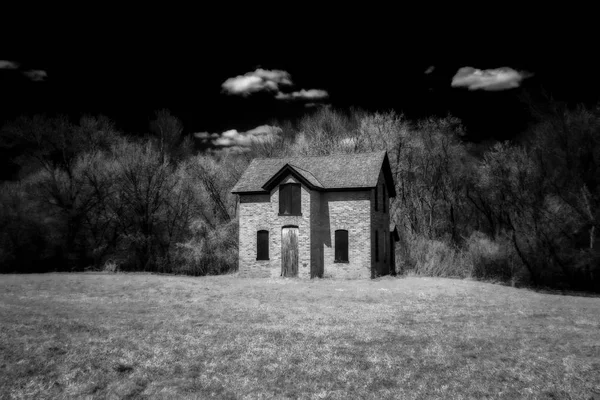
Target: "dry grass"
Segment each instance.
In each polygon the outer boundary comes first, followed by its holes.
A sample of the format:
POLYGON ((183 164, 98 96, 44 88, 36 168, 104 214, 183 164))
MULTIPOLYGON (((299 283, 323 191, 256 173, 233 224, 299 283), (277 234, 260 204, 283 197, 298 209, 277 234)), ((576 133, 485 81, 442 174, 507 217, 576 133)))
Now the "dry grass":
POLYGON ((249 280, 228 276, 199 278, 134 274, 49 274, 0 276, 0 398, 293 398, 336 399, 359 398, 455 398, 550 398, 579 399, 600 398, 600 298, 558 296, 472 281, 435 278, 388 278, 372 281, 292 280, 249 280))

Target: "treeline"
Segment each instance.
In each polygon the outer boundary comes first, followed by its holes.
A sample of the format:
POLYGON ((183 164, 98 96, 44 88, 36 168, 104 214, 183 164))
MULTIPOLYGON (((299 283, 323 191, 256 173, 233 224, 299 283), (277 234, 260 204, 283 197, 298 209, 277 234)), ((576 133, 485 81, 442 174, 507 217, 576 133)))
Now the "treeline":
POLYGON ((141 270, 204 275, 236 270, 237 253, 236 197, 228 193, 252 158, 388 150, 398 193, 391 206, 392 217, 401 231, 402 243, 397 248, 397 270, 425 275, 467 277, 558 288, 600 291, 600 255, 596 238, 598 232, 600 197, 600 108, 570 108, 554 103, 536 114, 537 122, 512 142, 482 144, 467 141, 460 121, 451 117, 425 120, 415 123, 393 113, 340 112, 324 108, 297 121, 279 123, 280 133, 267 140, 254 141, 241 155, 223 150, 197 153, 191 138, 184 135, 181 122, 167 111, 157 112, 147 136, 135 139, 118 132, 107 118, 86 116, 75 124, 64 118, 24 117, 2 127, 2 146, 15 155, 13 161, 19 168, 19 179, 2 183, 0 210, 0 265, 3 272, 116 267, 126 270, 141 270))
POLYGON ((115 268, 129 270, 183 273, 197 275, 222 273, 230 270, 236 263, 236 240, 235 203, 227 188, 232 187, 243 168, 239 161, 231 158, 220 160, 211 157, 193 156, 193 143, 189 137, 184 137, 181 122, 167 111, 160 111, 151 123, 149 136, 135 139, 125 136, 117 131, 111 121, 103 117, 83 117, 76 125, 63 118, 46 118, 42 116, 18 119, 2 128, 3 146, 10 148, 21 171, 19 180, 3 182, 0 191, 0 268, 2 272, 32 272, 52 270, 82 270, 86 268, 115 268))

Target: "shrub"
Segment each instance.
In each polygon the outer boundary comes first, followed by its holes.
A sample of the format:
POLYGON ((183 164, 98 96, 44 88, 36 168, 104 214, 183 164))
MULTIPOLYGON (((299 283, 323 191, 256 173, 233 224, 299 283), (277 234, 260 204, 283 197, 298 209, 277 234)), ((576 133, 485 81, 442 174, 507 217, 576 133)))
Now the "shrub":
POLYGON ((202 275, 213 275, 237 271, 238 251, 238 225, 235 219, 225 224, 214 226, 210 226, 203 220, 197 220, 191 223, 190 229, 192 237, 186 241, 177 244, 173 257, 173 272, 177 273, 197 276, 202 275))
POLYGON ((425 238, 421 236, 415 236, 408 240, 409 246, 410 258, 413 272, 420 275, 447 277, 459 277, 463 278, 471 275, 471 265, 467 255, 460 249, 442 240, 433 240, 425 238))
POLYGON ((527 279, 525 269, 515 253, 512 245, 506 240, 493 240, 482 232, 474 231, 465 242, 465 247, 471 267, 471 276, 477 279, 496 280, 504 282, 510 282, 514 285, 517 283, 524 283, 527 279))

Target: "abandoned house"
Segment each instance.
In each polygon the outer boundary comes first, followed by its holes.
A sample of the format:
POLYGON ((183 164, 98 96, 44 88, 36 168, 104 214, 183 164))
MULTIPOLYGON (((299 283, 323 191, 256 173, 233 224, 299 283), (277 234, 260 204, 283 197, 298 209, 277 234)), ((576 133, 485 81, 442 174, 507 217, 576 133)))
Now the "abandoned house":
POLYGON ((306 278, 329 276, 339 278, 370 278, 395 272, 394 248, 399 234, 389 222, 389 197, 395 197, 395 186, 386 151, 369 153, 332 155, 319 157, 267 158, 253 160, 231 192, 239 195, 238 215, 239 219, 239 275, 253 277, 297 276, 306 278))

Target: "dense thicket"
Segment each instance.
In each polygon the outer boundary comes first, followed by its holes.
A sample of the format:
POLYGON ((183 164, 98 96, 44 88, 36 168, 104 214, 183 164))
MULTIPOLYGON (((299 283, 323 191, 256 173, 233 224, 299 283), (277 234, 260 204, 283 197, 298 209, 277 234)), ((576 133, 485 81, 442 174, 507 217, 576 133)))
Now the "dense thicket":
POLYGON ((18 168, 20 174, 0 187, 0 271, 19 272, 105 268, 182 273, 197 275, 222 273, 236 269, 237 250, 236 198, 229 192, 251 159, 258 156, 315 155, 388 150, 397 187, 390 214, 401 231, 397 270, 437 276, 471 277, 564 288, 600 291, 600 255, 597 242, 600 200, 600 109, 571 108, 555 105, 537 114, 537 122, 515 142, 476 144, 466 141, 460 121, 452 117, 411 122, 394 113, 338 112, 325 108, 294 122, 281 123, 278 136, 254 141, 245 152, 197 152, 189 135, 185 136, 181 122, 165 110, 157 112, 146 137, 133 139, 117 131, 111 121, 103 117, 84 116, 76 124, 64 118, 22 117, 2 127, 0 146, 18 168))

